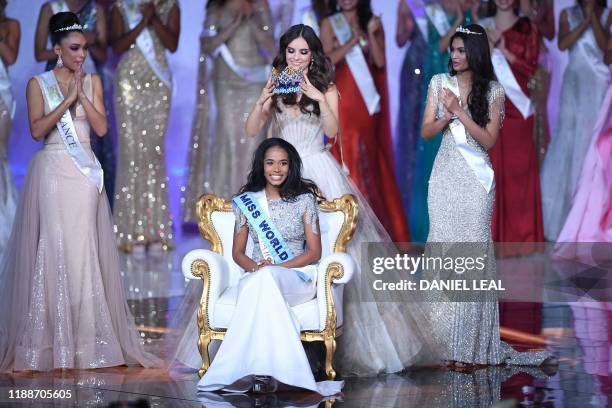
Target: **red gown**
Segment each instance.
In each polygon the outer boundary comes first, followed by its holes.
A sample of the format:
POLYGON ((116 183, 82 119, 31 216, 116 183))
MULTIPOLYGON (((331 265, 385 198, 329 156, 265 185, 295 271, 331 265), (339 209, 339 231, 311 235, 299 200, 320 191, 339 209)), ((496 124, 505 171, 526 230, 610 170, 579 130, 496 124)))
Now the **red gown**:
MULTIPOLYGON (((392 145, 386 72, 385 68, 377 68, 372 63, 368 64, 381 100, 381 108, 380 112, 370 116, 353 76, 347 64, 343 61, 336 65, 335 81, 340 95, 339 110, 339 121, 344 160, 350 172, 350 177, 368 201, 375 213, 394 241, 399 242, 406 242, 410 241, 406 218, 394 172, 394 160, 392 145)), ((339 143, 335 144, 332 154, 340 161, 339 143)))
MULTIPOLYGON (((534 115, 530 115, 526 120, 506 95, 505 104, 505 118, 496 143, 489 153, 495 174, 496 193, 492 227, 493 240, 497 242, 543 242, 543 230, 538 159, 534 139, 534 115)), ((528 82, 537 70, 540 39, 537 29, 526 17, 522 17, 508 30, 503 33, 506 48, 518 58, 510 67, 524 94, 529 95, 528 82)))
MULTIPOLYGON (((494 242, 540 242, 544 239, 543 232, 540 185, 538 158, 534 140, 534 114, 525 119, 507 95, 505 101, 505 118, 496 143, 489 153, 495 174, 496 192, 494 211, 492 221, 492 234, 494 242)), ((528 18, 523 17, 518 20, 515 25, 503 34, 506 48, 516 56, 516 61, 509 65, 524 94, 529 95, 528 82, 537 69, 539 49, 539 34, 536 27, 532 25, 528 18)), ((500 326, 531 333, 539 334, 541 330, 541 304, 530 302, 516 303, 503 301, 500 305, 500 326)), ((505 255, 533 252, 533 246, 527 245, 503 248, 505 255)))

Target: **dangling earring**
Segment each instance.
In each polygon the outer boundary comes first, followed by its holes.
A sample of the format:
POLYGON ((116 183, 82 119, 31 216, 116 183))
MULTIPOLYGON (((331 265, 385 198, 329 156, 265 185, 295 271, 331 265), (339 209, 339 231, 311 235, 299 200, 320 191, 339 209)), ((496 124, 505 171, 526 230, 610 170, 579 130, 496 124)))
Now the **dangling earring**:
POLYGON ((312 57, 311 60, 309 67, 309 70, 312 70, 314 66, 314 57, 312 57))
POLYGON ((63 61, 61 57, 61 55, 58 55, 56 66, 58 68, 62 68, 64 66, 63 61))

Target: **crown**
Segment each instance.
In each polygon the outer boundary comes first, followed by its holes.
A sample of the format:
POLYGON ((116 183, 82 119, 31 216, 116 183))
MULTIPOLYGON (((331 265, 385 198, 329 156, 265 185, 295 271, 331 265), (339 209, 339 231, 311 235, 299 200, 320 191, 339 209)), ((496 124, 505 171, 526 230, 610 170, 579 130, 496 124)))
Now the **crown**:
POLYGON ((83 26, 79 24, 75 23, 73 25, 65 27, 60 28, 54 31, 55 32, 68 31, 79 30, 83 30, 83 26))
POLYGON ((476 32, 475 32, 463 27, 464 26, 459 26, 456 30, 456 32, 475 35, 481 35, 484 33, 476 32))
POLYGON ((272 79, 275 85, 273 93, 276 94, 284 94, 295 93, 300 91, 300 84, 304 78, 303 69, 299 69, 297 70, 287 66, 280 72, 275 68, 272 69, 272 79))

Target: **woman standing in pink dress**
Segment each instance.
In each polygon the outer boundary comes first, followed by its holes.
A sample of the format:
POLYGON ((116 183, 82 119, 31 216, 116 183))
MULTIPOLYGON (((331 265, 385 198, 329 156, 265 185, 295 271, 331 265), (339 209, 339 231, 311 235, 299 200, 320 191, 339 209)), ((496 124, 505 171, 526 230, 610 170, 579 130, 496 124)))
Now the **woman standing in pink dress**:
POLYGON ((54 369, 87 369, 135 363, 150 366, 160 364, 157 358, 144 352, 124 296, 109 206, 103 187, 103 172, 90 147, 90 127, 99 135, 107 134, 107 122, 104 108, 101 80, 97 75, 83 75, 81 68, 87 53, 85 37, 76 15, 70 12, 55 14, 50 21, 50 32, 58 63, 56 68, 29 80, 27 88, 28 111, 31 134, 35 140, 44 140, 44 147, 33 158, 26 176, 6 257, 0 268, 0 307, 5 313, 0 314, 0 370, 23 370, 46 371, 54 369))

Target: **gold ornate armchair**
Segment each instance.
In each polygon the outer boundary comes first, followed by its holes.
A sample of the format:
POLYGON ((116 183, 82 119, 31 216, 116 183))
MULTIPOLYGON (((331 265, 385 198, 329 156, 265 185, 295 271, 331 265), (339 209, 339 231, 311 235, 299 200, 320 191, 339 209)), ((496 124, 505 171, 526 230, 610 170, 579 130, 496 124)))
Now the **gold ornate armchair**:
MULTIPOLYGON (((244 272, 232 259, 232 248, 235 218, 230 202, 220 197, 212 195, 202 195, 197 204, 197 211, 199 222, 199 229, 202 237, 210 242, 211 250, 197 249, 190 252, 183 258, 182 269, 185 277, 192 279, 201 278, 204 285, 197 317, 197 322, 199 331, 198 348, 202 357, 202 365, 199 371, 201 377, 210 366, 208 346, 212 340, 222 340, 232 317, 235 301, 237 281, 244 272)), ((336 374, 332 365, 336 344, 336 339, 342 332, 343 317, 342 304, 344 284, 348 282, 358 267, 354 258, 346 253, 346 247, 353 235, 356 226, 358 209, 357 203, 353 195, 345 195, 332 201, 319 202, 322 246, 322 257, 317 269, 316 282, 317 286, 316 297, 310 301, 291 307, 301 325, 301 337, 303 341, 323 341, 326 349, 325 368, 328 378, 334 379, 336 374)), ((253 244, 250 238, 247 247, 247 254, 252 250, 253 244)))

